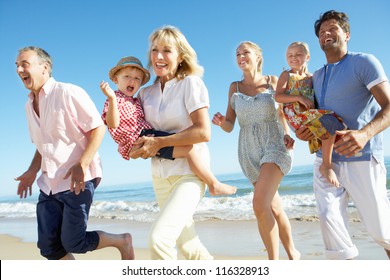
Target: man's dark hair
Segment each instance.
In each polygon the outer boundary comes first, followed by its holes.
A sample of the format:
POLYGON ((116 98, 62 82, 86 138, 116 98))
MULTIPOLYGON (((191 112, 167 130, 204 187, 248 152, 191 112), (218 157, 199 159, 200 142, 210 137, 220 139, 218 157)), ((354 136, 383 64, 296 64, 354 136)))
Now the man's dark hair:
POLYGON ((347 15, 348 14, 346 14, 342 12, 338 12, 334 10, 330 10, 320 15, 320 18, 315 22, 314 27, 316 36, 319 37, 319 31, 321 26, 323 22, 334 19, 344 31, 349 33, 350 31, 349 19, 347 15))

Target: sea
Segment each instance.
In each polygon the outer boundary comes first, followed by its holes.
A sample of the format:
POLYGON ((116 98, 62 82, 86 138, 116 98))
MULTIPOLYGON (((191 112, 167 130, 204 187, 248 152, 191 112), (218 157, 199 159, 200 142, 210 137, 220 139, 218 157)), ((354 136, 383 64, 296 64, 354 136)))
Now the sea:
MULTIPOLYGON (((95 193, 94 200, 89 216, 100 219, 108 219, 127 220, 141 222, 153 222, 158 214, 159 208, 156 202, 151 182, 142 182, 98 187, 95 193)), ((251 220, 255 219, 252 208, 253 187, 241 172, 215 176, 221 181, 238 187, 236 195, 212 197, 207 193, 198 206, 194 219, 199 221, 216 220, 234 221, 251 220)), ((289 218, 316 217, 316 204, 312 187, 313 179, 313 165, 295 166, 290 173, 283 178, 279 190, 285 210, 289 218)), ((38 193, 36 190, 32 196, 22 200, 18 196, 0 197, 0 219, 31 218, 36 216, 35 212, 38 193)), ((385 164, 387 171, 387 195, 390 200, 390 157, 385 157, 385 164)), ((352 201, 349 205, 349 210, 354 212, 354 206, 352 201)))

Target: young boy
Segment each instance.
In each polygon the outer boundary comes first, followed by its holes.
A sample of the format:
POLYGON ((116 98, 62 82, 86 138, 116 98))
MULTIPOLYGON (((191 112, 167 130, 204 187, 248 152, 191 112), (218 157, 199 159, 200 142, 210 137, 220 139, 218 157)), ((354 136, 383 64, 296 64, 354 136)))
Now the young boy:
MULTIPOLYGON (((108 83, 103 81, 100 85, 102 91, 107 97, 104 107, 102 117, 113 139, 118 145, 118 150, 124 159, 129 160, 129 154, 135 141, 142 136, 158 136, 158 137, 170 135, 170 133, 155 130, 145 119, 143 110, 139 100, 133 97, 142 85, 146 84, 150 78, 150 74, 148 70, 143 67, 141 62, 137 58, 129 56, 121 59, 109 72, 109 77, 117 86, 118 90, 114 92, 110 87, 108 83)), ((179 147, 165 147, 159 150, 157 156, 167 159, 173 160, 176 158, 186 158, 193 172, 204 182, 209 186, 210 195, 230 195, 236 193, 236 187, 219 182, 198 156, 196 152, 196 146, 181 146, 179 147)))

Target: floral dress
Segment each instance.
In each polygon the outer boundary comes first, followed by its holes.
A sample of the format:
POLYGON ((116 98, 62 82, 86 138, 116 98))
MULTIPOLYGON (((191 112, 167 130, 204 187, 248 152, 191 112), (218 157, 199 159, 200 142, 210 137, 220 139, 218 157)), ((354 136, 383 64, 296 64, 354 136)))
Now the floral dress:
MULTIPOLYGON (((332 111, 328 110, 312 109, 307 110, 303 105, 298 102, 284 104, 284 113, 287 120, 292 129, 296 130, 303 126, 307 127, 313 134, 315 138, 309 141, 309 148, 311 153, 317 152, 321 147, 321 140, 324 140, 335 134, 336 130, 344 130, 346 127, 341 118, 332 111)), ((312 80, 311 76, 302 76, 295 74, 293 75, 289 75, 289 79, 287 89, 287 94, 296 96, 301 95, 314 102, 314 91, 312 85, 312 80)))

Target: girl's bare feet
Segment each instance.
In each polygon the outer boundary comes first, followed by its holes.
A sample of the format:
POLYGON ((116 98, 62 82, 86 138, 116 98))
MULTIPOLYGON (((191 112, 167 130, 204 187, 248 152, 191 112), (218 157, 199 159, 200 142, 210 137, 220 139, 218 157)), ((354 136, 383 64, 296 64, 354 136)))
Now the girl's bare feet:
POLYGON ((320 167, 320 173, 326 178, 328 182, 332 184, 336 187, 339 187, 340 185, 339 181, 338 180, 336 175, 331 166, 326 165, 322 164, 320 167))
POLYGON ((236 193, 237 189, 236 187, 232 186, 229 185, 218 181, 212 185, 209 185, 209 191, 212 196, 227 195, 231 195, 236 193))

